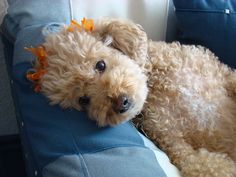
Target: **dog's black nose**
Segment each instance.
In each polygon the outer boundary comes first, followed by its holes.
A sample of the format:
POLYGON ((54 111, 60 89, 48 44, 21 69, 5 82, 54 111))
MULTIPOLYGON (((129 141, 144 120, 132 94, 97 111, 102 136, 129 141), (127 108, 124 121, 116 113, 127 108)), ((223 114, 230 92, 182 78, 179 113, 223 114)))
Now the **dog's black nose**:
POLYGON ((90 98, 86 96, 83 96, 79 98, 79 103, 81 106, 85 106, 89 104, 90 102, 90 98))
POLYGON ((119 96, 114 102, 114 106, 113 104, 114 107, 114 110, 119 113, 123 113, 127 111, 130 107, 131 106, 131 102, 129 98, 127 96, 123 95, 119 96))

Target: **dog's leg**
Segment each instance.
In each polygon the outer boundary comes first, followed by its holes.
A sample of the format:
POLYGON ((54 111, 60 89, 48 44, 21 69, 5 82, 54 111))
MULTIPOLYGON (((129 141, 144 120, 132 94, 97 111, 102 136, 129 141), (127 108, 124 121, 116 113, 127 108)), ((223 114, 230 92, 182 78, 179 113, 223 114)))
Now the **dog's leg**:
POLYGON ((192 147, 183 140, 179 139, 180 140, 175 140, 166 144, 167 149, 166 147, 168 153, 173 160, 173 164, 174 163, 180 168, 181 174, 185 177, 219 177, 235 177, 236 175, 236 165, 226 154, 216 153, 210 152, 205 149, 194 150, 192 147))
POLYGON ((106 42, 104 43, 110 44, 112 48, 113 47, 119 50, 133 59, 142 67, 145 65, 147 58, 147 49, 148 47, 147 36, 141 26, 127 20, 116 19, 110 18, 103 18, 96 23, 96 28, 94 32, 96 34, 102 38, 100 39, 106 42), (109 40, 106 39, 108 38, 109 40))
POLYGON ((177 166, 181 173, 182 177, 236 177, 236 165, 234 161, 225 154, 210 152, 204 148, 196 150, 192 148, 192 146, 184 141, 185 140, 181 137, 181 132, 179 137, 175 136, 177 135, 163 134, 160 132, 155 134, 152 130, 151 134, 144 130, 148 137, 152 140, 164 150, 170 158, 173 164, 177 166))

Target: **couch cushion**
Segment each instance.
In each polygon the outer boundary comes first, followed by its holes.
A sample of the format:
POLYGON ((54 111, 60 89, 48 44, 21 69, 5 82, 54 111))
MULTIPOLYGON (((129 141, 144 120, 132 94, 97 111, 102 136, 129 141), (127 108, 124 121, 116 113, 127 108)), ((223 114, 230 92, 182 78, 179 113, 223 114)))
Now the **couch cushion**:
POLYGON ((183 43, 188 44, 199 44, 205 46, 211 50, 219 57, 221 61, 231 66, 232 67, 236 68, 236 52, 235 48, 236 30, 236 0, 202 0, 204 1, 194 0, 189 1, 187 0, 173 0, 176 10, 176 14, 178 21, 179 32, 177 40, 183 43))

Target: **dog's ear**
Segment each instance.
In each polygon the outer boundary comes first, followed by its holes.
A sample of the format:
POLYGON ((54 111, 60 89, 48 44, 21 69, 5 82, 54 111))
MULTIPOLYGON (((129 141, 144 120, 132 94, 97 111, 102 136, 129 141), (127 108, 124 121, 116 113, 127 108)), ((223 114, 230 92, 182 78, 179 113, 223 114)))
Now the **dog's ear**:
POLYGON ((105 18, 98 20, 98 21, 95 26, 95 32, 105 44, 113 47, 121 51, 128 56, 133 59, 143 68, 145 64, 147 59, 147 49, 148 47, 147 36, 142 27, 130 21, 112 18, 105 18))

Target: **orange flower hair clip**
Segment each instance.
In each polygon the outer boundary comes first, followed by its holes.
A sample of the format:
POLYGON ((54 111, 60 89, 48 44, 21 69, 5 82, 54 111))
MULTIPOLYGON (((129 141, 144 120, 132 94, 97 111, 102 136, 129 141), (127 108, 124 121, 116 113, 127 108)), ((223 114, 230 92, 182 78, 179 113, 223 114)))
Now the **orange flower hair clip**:
POLYGON ((72 19, 71 23, 67 29, 67 31, 72 32, 76 29, 80 31, 83 29, 88 32, 90 32, 94 30, 95 29, 94 22, 92 19, 88 19, 84 18, 81 20, 81 24, 80 25, 77 21, 73 20, 72 19))
POLYGON ((31 69, 27 72, 26 77, 28 80, 34 83, 34 90, 35 92, 39 92, 41 89, 41 85, 40 81, 42 77, 46 72, 46 68, 48 65, 46 58, 47 54, 45 48, 43 46, 40 46, 35 48, 32 47, 28 48, 24 48, 28 51, 32 52, 37 58, 37 64, 31 69))

